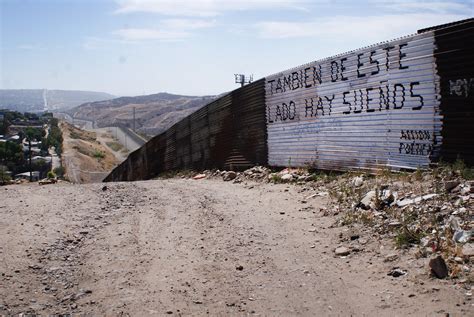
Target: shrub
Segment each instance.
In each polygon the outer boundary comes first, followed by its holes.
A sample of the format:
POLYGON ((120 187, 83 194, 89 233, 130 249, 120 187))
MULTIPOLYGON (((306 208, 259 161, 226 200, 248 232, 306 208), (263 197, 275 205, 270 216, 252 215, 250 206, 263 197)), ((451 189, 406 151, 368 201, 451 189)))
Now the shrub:
POLYGON ((64 167, 60 166, 61 167, 58 167, 53 170, 54 174, 55 174, 59 177, 63 177, 65 172, 65 171, 64 167))
POLYGON ((99 159, 99 160, 104 158, 105 157, 105 153, 104 153, 101 151, 95 150, 93 154, 93 157, 99 159))

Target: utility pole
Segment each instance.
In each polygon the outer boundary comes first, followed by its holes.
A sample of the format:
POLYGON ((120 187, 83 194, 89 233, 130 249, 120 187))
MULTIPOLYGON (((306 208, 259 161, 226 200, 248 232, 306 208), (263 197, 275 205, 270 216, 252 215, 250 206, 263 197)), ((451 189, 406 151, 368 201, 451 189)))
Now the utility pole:
POLYGON ((31 182, 33 181, 32 172, 32 161, 31 144, 31 138, 32 137, 28 138, 29 148, 29 179, 30 177, 29 181, 31 182))
POLYGON ((33 180, 32 171, 32 159, 31 142, 34 137, 34 132, 33 128, 29 127, 27 127, 25 131, 25 135, 28 142, 29 151, 28 155, 29 165, 29 174, 30 182, 34 181, 33 180))
POLYGON ((235 78, 235 83, 241 84, 241 88, 242 87, 247 83, 249 83, 253 82, 253 74, 248 77, 243 74, 234 74, 235 78))

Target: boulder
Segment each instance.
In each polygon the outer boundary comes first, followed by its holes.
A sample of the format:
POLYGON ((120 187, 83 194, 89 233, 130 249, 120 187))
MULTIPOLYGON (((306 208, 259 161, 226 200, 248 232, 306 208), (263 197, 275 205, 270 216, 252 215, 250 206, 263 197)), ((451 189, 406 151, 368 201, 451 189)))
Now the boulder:
POLYGON ((440 256, 437 256, 437 257, 430 260, 429 265, 431 269, 432 274, 436 277, 440 279, 443 279, 448 276, 449 271, 444 259, 440 256))
POLYGON ((230 181, 236 178, 237 177, 237 173, 233 171, 230 171, 226 172, 223 176, 223 180, 226 181, 230 181))

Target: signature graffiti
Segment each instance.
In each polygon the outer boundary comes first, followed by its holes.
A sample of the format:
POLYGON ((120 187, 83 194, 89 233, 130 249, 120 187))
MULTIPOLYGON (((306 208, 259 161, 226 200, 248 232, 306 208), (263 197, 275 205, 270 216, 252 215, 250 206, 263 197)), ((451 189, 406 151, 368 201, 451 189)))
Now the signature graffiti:
POLYGON ((453 95, 461 97, 467 98, 473 94, 474 92, 474 78, 465 78, 463 79, 449 80, 449 91, 450 95, 453 95))

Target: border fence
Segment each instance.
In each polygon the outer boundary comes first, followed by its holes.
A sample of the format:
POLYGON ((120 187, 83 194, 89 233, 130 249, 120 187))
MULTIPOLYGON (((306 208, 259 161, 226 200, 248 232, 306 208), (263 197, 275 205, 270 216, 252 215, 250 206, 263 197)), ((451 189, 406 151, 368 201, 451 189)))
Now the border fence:
POLYGON ((208 104, 177 123, 165 132, 155 137, 133 153, 107 176, 105 181, 126 181, 150 179, 165 171, 184 169, 206 169, 210 168, 241 169, 255 165, 309 167, 320 169, 343 170, 357 169, 374 170, 385 168, 394 170, 423 168, 440 160, 453 161, 459 158, 472 166, 474 161, 474 18, 420 30, 415 34, 316 61, 266 77, 229 93, 208 104))

